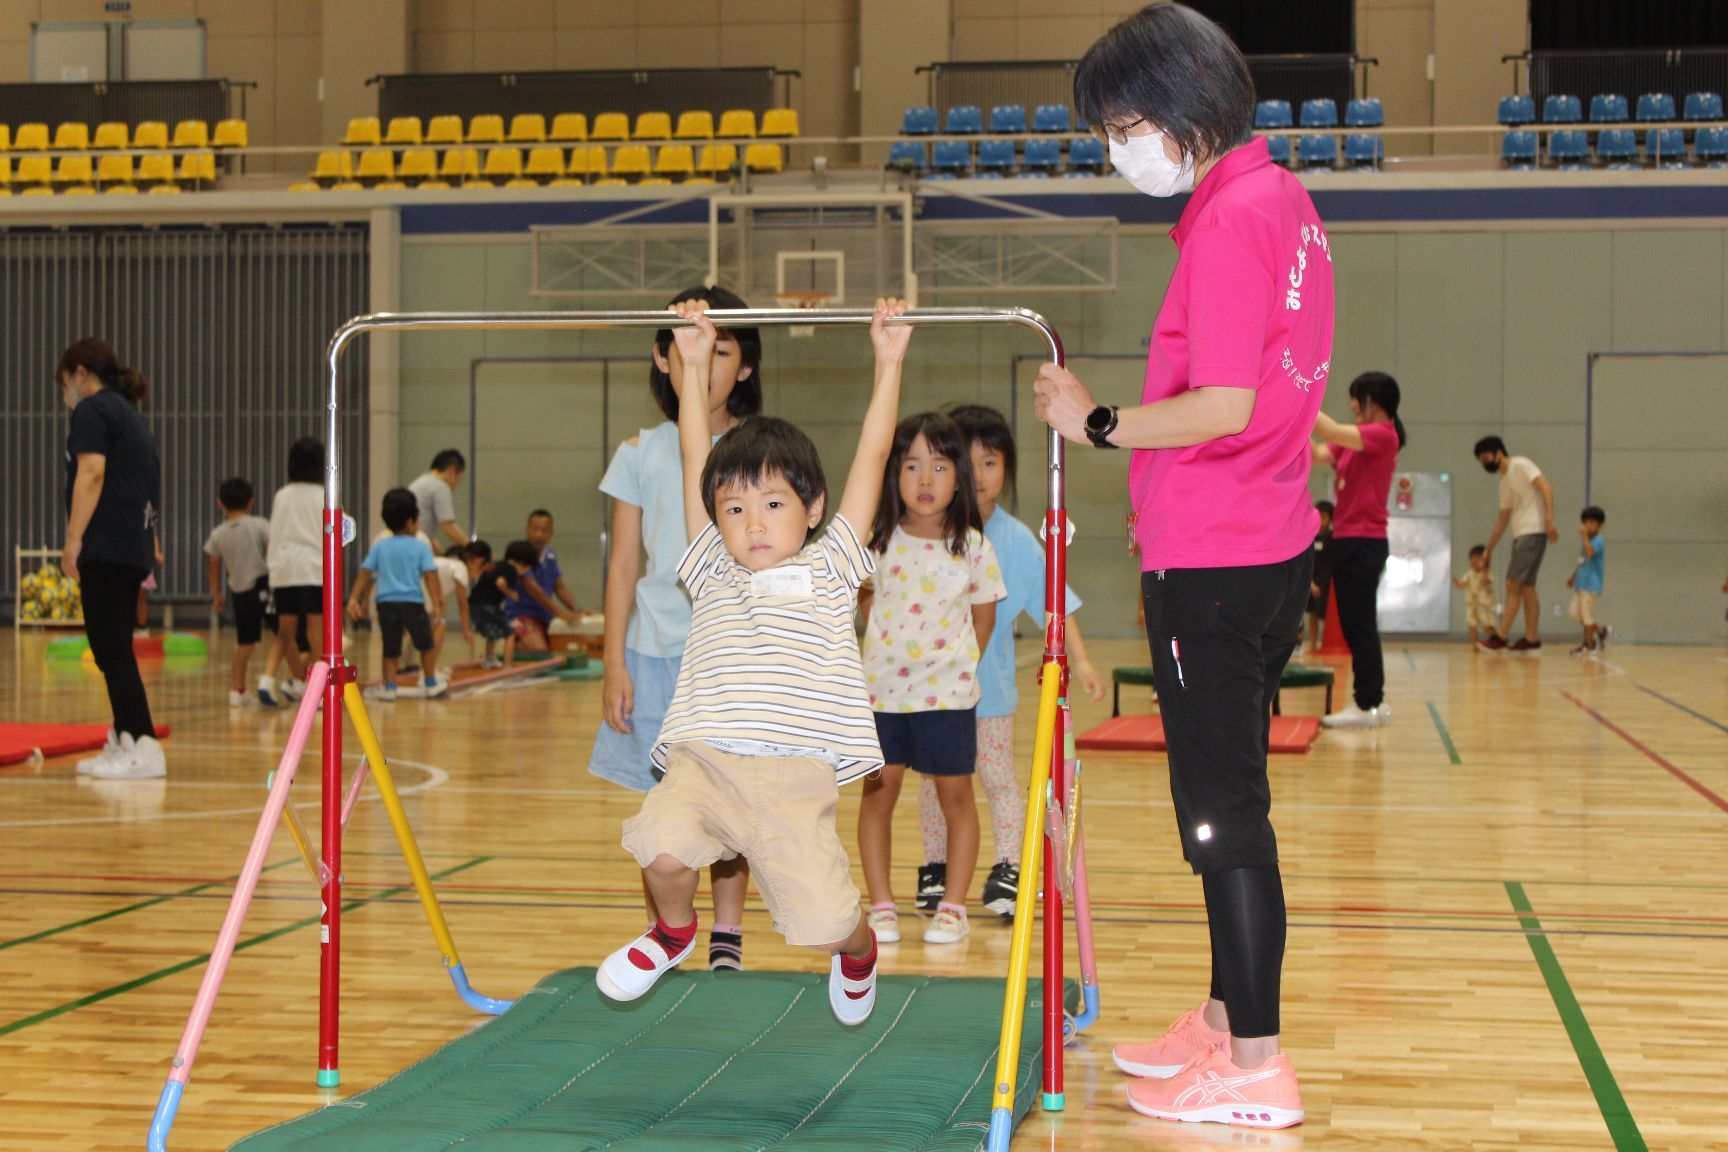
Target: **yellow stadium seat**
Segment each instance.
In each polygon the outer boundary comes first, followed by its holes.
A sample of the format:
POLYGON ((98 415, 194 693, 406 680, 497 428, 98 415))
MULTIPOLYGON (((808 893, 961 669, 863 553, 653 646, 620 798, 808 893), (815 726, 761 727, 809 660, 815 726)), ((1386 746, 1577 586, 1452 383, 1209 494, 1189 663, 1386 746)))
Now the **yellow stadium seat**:
POLYGON ((612 158, 611 172, 617 176, 628 176, 647 177, 651 172, 651 161, 649 147, 638 145, 630 145, 617 148, 612 158))
POLYGON ((96 194, 96 190, 93 186, 81 184, 68 187, 64 189, 62 194, 66 196, 90 196, 96 194))
POLYGON ((216 123, 212 137, 212 145, 217 148, 249 148, 249 130, 247 121, 239 119, 226 119, 216 123))
MULTIPOLYGON (((136 186, 128 183, 129 184, 116 184, 108 186, 104 191, 106 195, 137 195, 139 192, 136 186)), ((316 188, 316 184, 311 187, 316 188)))
POLYGON ((53 176, 53 162, 50 157, 39 155, 27 155, 19 158, 16 174, 14 179, 17 184, 36 184, 45 185, 51 183, 53 176))
POLYGON ((203 120, 180 120, 175 125, 172 146, 176 148, 204 148, 209 146, 209 133, 208 126, 203 120))
POLYGON ((63 122, 56 127, 53 146, 57 150, 80 150, 90 147, 89 129, 86 124, 79 122, 63 122))
POLYGON ((361 191, 365 191, 365 186, 356 181, 349 180, 339 182, 332 186, 331 190, 344 192, 361 191))
POLYGON ((361 153, 355 172, 356 178, 361 181, 382 181, 394 179, 395 174, 395 164, 393 152, 386 148, 367 149, 361 153))
POLYGON ((324 151, 318 155, 314 168, 310 175, 312 179, 322 182, 331 182, 350 179, 352 175, 352 155, 345 151, 324 151))
POLYGON ((707 111, 686 111, 679 115, 675 135, 676 139, 712 139, 714 135, 714 122, 712 113, 707 111))
POLYGON ((4 123, 0 123, 0 151, 9 150, 11 146, 11 130, 9 125, 4 123))
POLYGON ((779 144, 752 144, 745 150, 745 165, 751 172, 766 173, 779 173, 784 169, 783 151, 779 144))
POLYGON ((435 116, 429 122, 423 142, 429 145, 448 145, 461 144, 463 140, 463 125, 460 117, 451 115, 435 116))
POLYGON ((566 170, 563 149, 556 146, 542 146, 534 148, 529 152, 524 172, 527 176, 542 179, 554 179, 562 176, 566 170))
POLYGON ((786 108, 778 108, 765 111, 759 132, 762 137, 796 137, 800 134, 797 110, 786 108))
POLYGON ((322 190, 320 185, 309 181, 303 181, 294 183, 289 186, 288 191, 293 192, 316 192, 322 190))
POLYGON ((134 180, 135 162, 131 155, 104 155, 99 158, 96 173, 97 182, 107 185, 116 184, 129 184, 134 180))
POLYGON ((0 187, 4 187, 12 182, 12 162, 10 156, 0 156, 0 187))
POLYGON ((405 150, 397 170, 397 175, 404 180, 425 181, 436 177, 438 169, 438 156, 434 150, 423 148, 405 150))
POLYGON ((182 190, 179 186, 172 184, 162 184, 150 188, 148 194, 151 195, 166 195, 179 194, 182 190))
POLYGON ((756 116, 751 110, 726 110, 722 115, 717 135, 723 138, 754 138, 756 134, 756 116))
POLYGON ((629 139, 629 118, 621 113, 603 113, 594 118, 589 139, 596 141, 622 141, 629 139))
POLYGON ((166 123, 159 121, 146 121, 135 125, 132 134, 132 147, 139 149, 166 149, 169 145, 169 135, 166 123))
POLYGON ((633 135, 634 140, 665 140, 671 137, 672 129, 671 116, 664 112, 655 111, 641 113, 637 119, 633 135))
POLYGON ((738 159, 738 150, 735 144, 719 144, 717 145, 705 145, 701 148, 697 168, 698 172, 715 175, 729 173, 736 167, 738 159))
POLYGON ((483 190, 494 189, 496 186, 493 181, 480 178, 471 178, 461 183, 461 188, 465 190, 483 190))
POLYGON ((193 152, 184 154, 181 158, 178 175, 179 181, 200 184, 215 184, 217 177, 214 153, 208 152, 193 152))
POLYGON ((126 149, 130 143, 130 130, 124 122, 105 122, 98 125, 93 138, 93 147, 97 149, 126 149))
POLYGON ((588 124, 586 115, 582 113, 561 113, 554 117, 549 139, 559 142, 585 142, 588 138, 588 124))
POLYGON ((508 142, 539 143, 546 139, 546 124, 544 115, 536 113, 526 113, 513 116, 509 125, 508 142))
POLYGON ((10 187, 0 186, 0 198, 10 197, 14 195, 13 191, 10 187))
POLYGON ((537 189, 541 185, 535 180, 522 177, 507 180, 503 186, 507 189, 537 189))
POLYGON ((675 144, 662 146, 658 151, 653 173, 660 176, 692 176, 695 172, 694 148, 690 145, 675 144))
POLYGON ((13 143, 14 151, 46 151, 50 145, 49 127, 43 123, 26 123, 18 126, 13 143))
POLYGON ((607 155, 604 147, 592 146, 578 146, 571 150, 566 171, 570 176, 605 176, 608 171, 607 155))
POLYGON ((136 176, 137 182, 147 184, 162 182, 171 182, 174 178, 174 157, 166 153, 151 153, 139 157, 136 176))
POLYGON ((357 117, 349 120, 344 134, 339 143, 351 147, 378 146, 382 141, 380 121, 377 117, 357 117))
POLYGON ((504 122, 501 115, 475 115, 470 119, 466 138, 468 143, 502 143, 504 136, 504 122))
POLYGON ((552 180, 548 186, 551 187, 582 187, 586 184, 582 179, 564 177, 552 180))
POLYGON ((392 117, 387 126, 383 142, 387 145, 396 147, 417 146, 422 143, 422 122, 418 116, 392 117))
POLYGON ((449 182, 439 179, 422 182, 417 188, 424 190, 449 190, 452 186, 449 182))
POLYGON ((397 180, 388 180, 382 181, 372 187, 375 190, 398 191, 406 191, 409 185, 397 180))
POLYGON ((55 193, 51 187, 40 185, 36 185, 24 189, 21 195, 28 196, 53 196, 55 193))
POLYGON ((670 186, 672 181, 664 177, 651 177, 643 179, 639 182, 639 186, 670 186))
POLYGON ((454 148, 445 151, 440 165, 439 174, 443 179, 458 182, 470 177, 478 177, 480 170, 479 154, 475 148, 454 148))
POLYGON ((54 172, 54 182, 64 184, 88 184, 94 180, 94 165, 91 157, 87 155, 60 156, 54 172))
POLYGON ((610 187, 625 186, 629 183, 623 179, 612 177, 607 177, 595 181, 593 187, 610 187))
POLYGON ((521 177, 523 169, 523 157, 520 148, 500 147, 487 150, 481 175, 488 179, 505 180, 521 177))

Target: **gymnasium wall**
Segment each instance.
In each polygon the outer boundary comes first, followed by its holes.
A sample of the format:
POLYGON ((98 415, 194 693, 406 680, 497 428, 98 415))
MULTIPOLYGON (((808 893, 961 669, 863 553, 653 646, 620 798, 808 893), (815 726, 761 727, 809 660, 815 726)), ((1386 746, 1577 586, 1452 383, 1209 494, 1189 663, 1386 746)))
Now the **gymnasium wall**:
MULTIPOLYGON (((1562 542, 1551 551, 1540 582, 1547 630, 1557 641, 1570 635, 1572 624, 1546 615, 1564 600, 1584 495, 1586 351, 1728 349, 1723 230, 1336 232, 1339 331, 1326 410, 1348 419, 1344 383, 1362 370, 1387 369, 1402 382, 1410 439, 1402 467, 1452 473, 1455 568, 1471 544, 1485 541, 1496 513, 1496 481, 1481 472, 1469 450, 1479 435, 1496 432, 1542 467, 1555 486, 1562 542)), ((1607 509, 1612 550, 1603 613, 1627 639, 1697 642, 1720 636, 1723 541, 1728 539, 1728 489, 1708 443, 1683 457, 1662 451, 1662 434, 1600 444, 1593 499, 1607 509)), ((598 365, 493 367, 483 369, 480 531, 495 542, 515 536, 527 507, 544 503, 558 513, 565 566, 585 603, 598 603, 601 505, 594 492, 608 455, 596 427, 602 415, 598 365)), ((402 337, 401 452, 407 479, 440 447, 468 444, 469 362, 478 355, 615 355, 607 416, 612 445, 657 418, 646 401, 646 334, 493 333, 402 337)), ((1014 300, 1040 310, 1059 328, 1082 376, 1109 402, 1134 403, 1141 369, 1131 361, 1086 361, 1086 354, 1143 353, 1143 342, 1175 259, 1167 238, 1139 235, 1124 239, 1118 293, 1014 300)), ((869 355, 863 333, 838 330, 795 341, 781 331, 765 334, 767 409, 806 426, 821 447, 834 484, 843 479, 868 387, 869 355)), ((1079 529, 1073 565, 1089 631, 1120 635, 1135 630, 1137 563, 1125 549, 1125 455, 1071 448, 1070 504, 1079 529)), ((529 247, 513 239, 404 240, 402 307, 528 309, 529 247)), ((1037 338, 983 329, 930 329, 915 337, 904 411, 960 400, 1009 405, 1013 353, 1040 354, 1037 338)), ((1720 361, 1654 361, 1615 362, 1622 413, 1628 372, 1646 383, 1662 429, 1728 428, 1720 361)), ((1030 414, 1031 360, 1018 374, 1023 519, 1042 506, 1044 441, 1030 414)), ((1462 631, 1462 605, 1455 601, 1453 627, 1462 631)))

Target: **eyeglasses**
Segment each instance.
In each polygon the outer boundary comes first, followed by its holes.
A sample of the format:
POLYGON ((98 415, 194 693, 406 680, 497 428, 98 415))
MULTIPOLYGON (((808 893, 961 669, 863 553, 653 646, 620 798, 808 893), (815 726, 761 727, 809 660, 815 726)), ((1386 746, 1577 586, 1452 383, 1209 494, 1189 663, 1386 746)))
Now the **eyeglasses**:
POLYGON ((1135 128, 1147 122, 1147 117, 1142 116, 1126 124, 1120 125, 1101 124, 1094 129, 1093 133, 1096 137, 1120 144, 1126 144, 1130 132, 1135 128))

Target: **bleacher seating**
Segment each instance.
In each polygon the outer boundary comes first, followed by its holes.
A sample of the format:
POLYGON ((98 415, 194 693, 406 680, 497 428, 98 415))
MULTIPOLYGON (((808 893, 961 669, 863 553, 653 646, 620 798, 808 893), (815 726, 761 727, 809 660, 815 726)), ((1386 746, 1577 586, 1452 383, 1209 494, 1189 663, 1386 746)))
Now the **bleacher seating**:
POLYGON ((964 141, 940 141, 935 144, 931 167, 931 172, 955 175, 968 170, 971 162, 971 146, 964 141))
POLYGON ((529 152, 523 175, 540 181, 548 181, 562 178, 566 171, 564 152, 560 146, 542 146, 534 148, 529 152))
POLYGON ((342 138, 339 143, 347 147, 377 146, 382 143, 380 121, 375 117, 357 117, 349 120, 342 138))
POLYGON ((1592 124, 1613 123, 1623 123, 1629 118, 1628 103, 1624 95, 1612 93, 1599 93, 1591 97, 1589 109, 1589 120, 1592 124))
POLYGON ((1597 141, 1597 156, 1598 160, 1613 167, 1623 167, 1636 164, 1638 157, 1638 150, 1635 132, 1630 129, 1617 128, 1601 131, 1597 141))
POLYGON ((130 130, 124 122, 105 122, 98 125, 92 140, 92 147, 99 150, 118 149, 127 149, 130 144, 130 130))
POLYGON ((1290 160, 1290 139, 1285 136, 1270 136, 1265 138, 1267 143, 1269 159, 1275 164, 1287 166, 1290 160))
POLYGON ((57 184, 88 184, 94 181, 94 166, 92 158, 87 155, 67 155, 59 158, 54 169, 53 182, 57 184))
POLYGON ((1728 128, 1712 127, 1698 130, 1694 144, 1694 152, 1698 163, 1713 168, 1728 166, 1728 128))
POLYGON ((1304 101, 1301 108, 1299 126, 1303 128, 1329 128, 1338 126, 1338 110, 1335 102, 1325 98, 1316 98, 1304 101))
POLYGON ((713 139, 715 132, 714 119, 711 112, 703 111, 687 111, 680 114, 674 134, 675 138, 681 140, 704 140, 713 139))
POLYGON ((217 179, 217 172, 214 152, 188 152, 182 154, 178 174, 178 178, 181 183, 202 187, 213 185, 217 179))
POLYGON ((1636 120, 1642 123, 1672 121, 1677 119, 1674 97, 1666 93, 1644 93, 1638 97, 1636 105, 1636 120))
POLYGON ((394 148, 417 147, 422 143, 423 135, 422 122, 418 116, 392 117, 387 126, 383 143, 394 148))
POLYGON ((695 162, 694 147, 687 144, 672 144, 663 146, 658 150, 653 171, 656 176, 688 178, 695 176, 695 162))
POLYGON ((90 138, 88 126, 80 122, 64 122, 56 126, 53 144, 54 150, 81 150, 90 147, 90 138))
POLYGON ((935 135, 938 131, 938 118, 934 108, 926 106, 918 106, 905 109, 900 130, 902 135, 935 135))
POLYGON ((1501 98, 1498 105, 1497 122, 1503 126, 1516 127, 1535 122, 1536 111, 1533 97, 1526 95, 1514 95, 1501 98))
POLYGON ((1085 173, 1083 174, 1101 173, 1105 170, 1107 158, 1106 150, 1103 142, 1094 138, 1076 139, 1070 146, 1068 157, 1068 174, 1085 173))
POLYGON ((1678 128, 1651 129, 1645 141, 1646 157, 1651 164, 1666 168, 1684 168, 1689 166, 1683 130, 1678 128))
POLYGON ((769 174, 782 172, 784 168, 784 150, 780 144, 760 143, 749 145, 744 152, 744 165, 750 172, 769 174))
POLYGON ((33 151, 47 151, 51 144, 48 125, 41 123, 27 123, 17 126, 13 143, 14 150, 22 152, 33 151))
POLYGON ((1378 165, 1384 158, 1383 137, 1373 134, 1351 134, 1345 138, 1344 155, 1345 162, 1354 167, 1378 165))
POLYGON ((396 174, 395 158, 391 150, 380 148, 364 150, 360 155, 354 171, 355 178, 363 183, 369 181, 379 182, 394 179, 396 174))
POLYGON ((615 176, 645 178, 652 173, 652 162, 650 150, 646 145, 629 145, 617 148, 612 155, 611 173, 615 176))
POLYGON ((1384 115, 1381 101, 1377 98, 1360 98, 1350 100, 1346 108, 1345 123, 1346 127, 1384 127, 1384 115))
POLYGON ((1068 106, 1060 104, 1042 104, 1035 109, 1033 120, 1033 131, 1040 132, 1066 133, 1071 131, 1071 119, 1068 106))
POLYGON ((465 140, 470 144, 501 144, 504 140, 505 127, 502 115, 485 114, 474 116, 470 119, 465 140))
POLYGON ((520 149, 512 147, 493 147, 486 151, 480 174, 482 178, 490 180, 507 180, 522 176, 523 157, 520 149))
POLYGON ((896 141, 890 147, 888 167, 916 172, 923 169, 927 160, 926 145, 913 141, 896 141))
POLYGON ((576 143, 585 142, 589 139, 588 120, 584 113, 561 113, 554 117, 549 137, 551 141, 558 143, 576 143))
POLYGON ((1059 141, 1051 139, 1044 140, 1031 140, 1026 143, 1021 162, 1023 173, 1053 173, 1061 167, 1061 145, 1059 141))
POLYGON ((718 137, 728 139, 753 139, 757 134, 757 124, 754 112, 747 109, 734 109, 723 112, 717 132, 718 137))
POLYGON ((788 108, 778 108, 765 111, 760 128, 760 136, 766 138, 795 138, 800 134, 798 118, 796 111, 788 108))
POLYGON ((537 144, 545 141, 547 129, 545 117, 538 113, 525 113, 512 116, 506 140, 513 144, 537 144))
POLYGON ((132 147, 139 150, 154 149, 165 149, 169 147, 170 141, 167 123, 160 121, 145 121, 137 124, 132 130, 132 147))
POLYGON ((956 105, 947 110, 943 130, 950 135, 974 135, 983 132, 983 121, 981 109, 974 105, 956 105))
POLYGON ((96 178, 98 183, 104 185, 130 185, 134 181, 136 165, 134 158, 130 154, 116 155, 111 154, 100 156, 97 163, 96 178))
POLYGON ((434 117, 428 122, 424 138, 424 143, 431 146, 453 146, 462 144, 464 139, 462 118, 454 115, 442 115, 434 117))
POLYGON ((249 148, 249 129, 246 121, 239 119, 225 119, 216 123, 212 136, 212 145, 218 149, 249 148))
POLYGON ((1590 151, 1587 135, 1581 130, 1562 130, 1550 134, 1548 142, 1548 159, 1566 171, 1588 166, 1590 151))
POLYGON ((1549 96, 1544 100, 1542 118, 1544 123, 1577 123, 1582 121, 1582 107, 1578 96, 1554 94, 1549 96))
POLYGON ((637 118, 632 135, 633 140, 663 141, 671 139, 672 125, 670 116, 667 112, 650 111, 641 113, 637 118))
POLYGON ((621 113, 601 113, 594 118, 590 130, 590 141, 625 141, 629 139, 629 117, 621 113))
POLYGON ((174 183, 174 167, 173 156, 165 152, 156 152, 143 155, 138 160, 135 182, 140 185, 153 186, 174 183))
POLYGON ((1501 159, 1511 168, 1518 169, 1535 167, 1539 159, 1539 149, 1537 133, 1530 131, 1510 131, 1503 136, 1501 150, 1501 159))
POLYGON ((738 165, 738 147, 734 144, 722 143, 702 146, 698 155, 697 172, 703 175, 713 177, 730 174, 738 165))
POLYGON ((1299 166, 1305 168, 1331 168, 1337 161, 1337 138, 1330 135, 1307 135, 1300 138, 1297 153, 1299 166))
POLYGON ((988 124, 989 132, 995 134, 1023 134, 1027 132, 1027 121, 1025 108, 1019 104, 995 105, 990 112, 988 124))
POLYGON ((181 120, 175 124, 172 142, 173 148, 205 148, 209 146, 209 127, 203 120, 181 120))
POLYGON ((1015 167, 1016 151, 1014 141, 1003 139, 984 139, 978 146, 976 169, 981 174, 989 172, 998 175, 1004 175, 1015 167))
POLYGON ((1261 100, 1256 106, 1254 126, 1258 129, 1287 129, 1294 126, 1292 109, 1289 102, 1281 99, 1261 100))
POLYGON ((436 178, 438 170, 438 155, 435 150, 427 148, 413 148, 404 151, 395 173, 397 178, 404 181, 413 181, 420 184, 436 178))
POLYGON ((1724 118, 1724 106, 1722 94, 1710 92, 1694 92, 1686 96, 1683 107, 1683 119, 1689 121, 1697 121, 1720 120, 1724 118))

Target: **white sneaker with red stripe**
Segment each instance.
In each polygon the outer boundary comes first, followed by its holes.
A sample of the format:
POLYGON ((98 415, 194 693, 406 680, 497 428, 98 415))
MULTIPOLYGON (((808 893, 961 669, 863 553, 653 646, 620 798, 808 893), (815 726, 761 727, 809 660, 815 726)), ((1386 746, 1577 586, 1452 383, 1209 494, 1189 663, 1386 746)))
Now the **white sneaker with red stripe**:
POLYGON ((831 1007, 836 1017, 844 1025, 852 1027, 863 1024, 873 1012, 876 996, 876 965, 872 966, 869 976, 863 980, 853 980, 843 975, 841 954, 835 953, 831 958, 831 968, 828 986, 831 1007))
POLYGON ((616 1001, 632 1001, 647 993, 662 975, 689 957, 694 950, 696 942, 693 928, 691 942, 675 955, 669 955, 651 931, 645 933, 629 944, 615 951, 601 964, 596 974, 596 983, 602 993, 616 1001))

